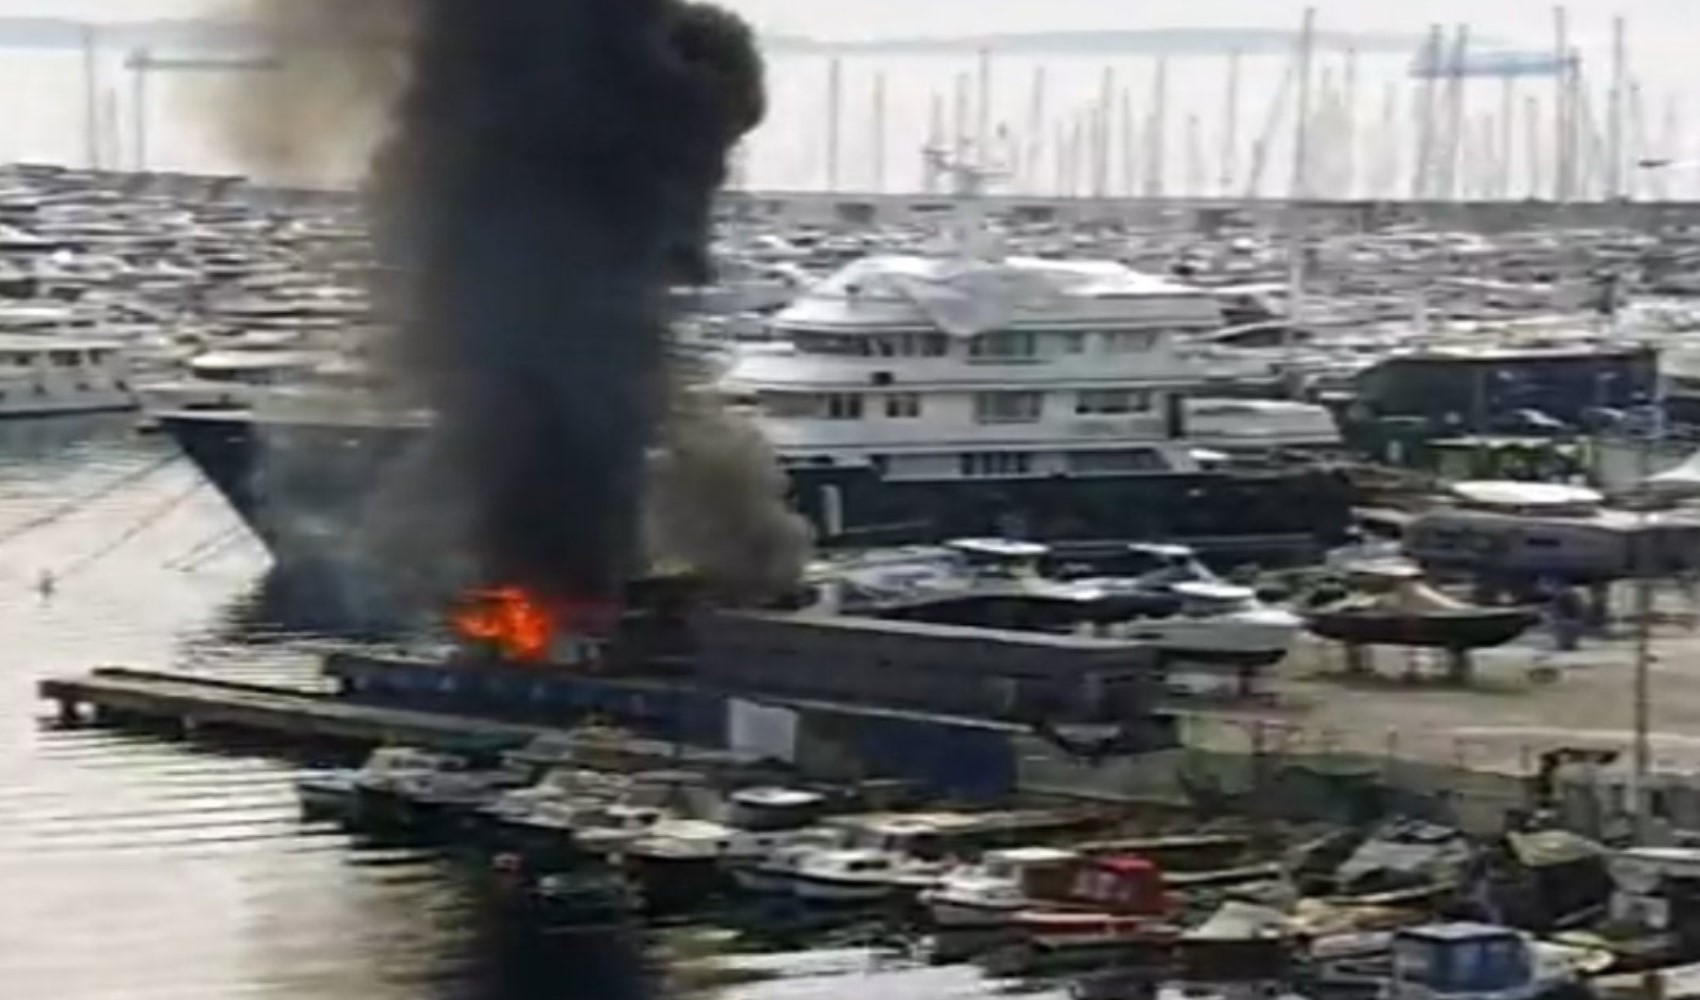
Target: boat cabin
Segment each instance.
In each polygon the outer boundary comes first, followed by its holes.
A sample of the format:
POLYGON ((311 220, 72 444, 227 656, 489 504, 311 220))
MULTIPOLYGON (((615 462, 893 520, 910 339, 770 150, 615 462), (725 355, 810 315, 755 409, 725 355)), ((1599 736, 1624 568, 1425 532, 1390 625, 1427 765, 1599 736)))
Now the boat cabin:
POLYGON ((1070 553, 1067 558, 1068 566, 1059 572, 1059 576, 1100 576, 1139 580, 1149 583, 1169 583, 1182 581, 1215 579, 1215 574, 1203 564, 1195 550, 1187 545, 1153 542, 1134 542, 1126 544, 1111 552, 1087 554, 1070 553))
POLYGON ((1392 1000, 1473 1000, 1477 998, 1514 998, 1534 995, 1535 961, 1530 943, 1519 931, 1495 925, 1461 922, 1411 928, 1398 931, 1394 936, 1392 1000))
POLYGON ((962 559, 966 566, 980 576, 1016 578, 1037 575, 1041 561, 1049 555, 1050 547, 1037 543, 1003 539, 959 539, 946 542, 946 547, 962 559))
POLYGON ((1621 851, 1611 858, 1608 868, 1616 889, 1611 901, 1612 916, 1622 922, 1656 932, 1672 934, 1686 947, 1700 946, 1700 850, 1676 847, 1636 847, 1621 851))
POLYGON ((1151 860, 1133 855, 1103 855, 1084 859, 1077 869, 1067 890, 1067 901, 1070 905, 1121 915, 1163 916, 1170 912, 1172 904, 1161 869, 1151 860))
POLYGON ((1029 899, 1063 899, 1072 877, 1083 859, 1077 851, 1059 848, 1036 846, 1002 849, 988 851, 980 858, 979 870, 986 878, 1010 881, 1018 887, 1023 897, 1029 899))
POLYGON ((819 819, 825 808, 826 798, 819 793, 796 789, 762 787, 743 789, 734 792, 728 797, 726 821, 729 826, 752 832, 765 832, 800 829, 819 819))
POLYGON ((1187 617, 1206 618, 1260 609, 1256 591, 1251 588, 1222 582, 1190 581, 1174 584, 1171 589, 1180 599, 1180 614, 1187 617))

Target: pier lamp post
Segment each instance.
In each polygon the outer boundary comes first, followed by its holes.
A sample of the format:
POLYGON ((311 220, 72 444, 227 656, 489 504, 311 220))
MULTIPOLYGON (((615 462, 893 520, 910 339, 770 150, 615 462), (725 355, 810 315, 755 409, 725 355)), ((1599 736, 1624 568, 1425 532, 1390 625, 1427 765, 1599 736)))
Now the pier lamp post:
MULTIPOLYGON (((1630 790, 1636 843, 1645 843, 1650 835, 1651 820, 1650 769, 1650 673, 1652 657, 1651 637, 1653 605, 1652 557, 1648 540, 1649 512, 1644 499, 1637 514, 1638 528, 1631 563, 1635 578, 1637 619, 1633 679, 1633 736, 1630 790)), ((1644 425, 1636 429, 1641 436, 1639 475, 1642 482, 1652 475, 1653 452, 1662 439, 1664 429, 1663 394, 1656 383, 1650 403, 1645 407, 1646 419, 1644 425)))

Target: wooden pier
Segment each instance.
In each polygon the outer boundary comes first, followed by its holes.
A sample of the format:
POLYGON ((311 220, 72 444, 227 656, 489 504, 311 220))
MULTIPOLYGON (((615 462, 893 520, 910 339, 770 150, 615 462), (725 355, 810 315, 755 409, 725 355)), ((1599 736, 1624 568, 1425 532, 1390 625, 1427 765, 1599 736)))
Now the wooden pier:
POLYGON ((39 697, 58 704, 59 718, 64 724, 146 722, 173 725, 188 733, 210 728, 281 737, 305 743, 335 743, 373 746, 392 743, 444 749, 465 748, 470 744, 518 747, 543 734, 558 734, 560 730, 467 716, 406 710, 356 703, 325 694, 179 674, 106 666, 83 676, 45 679, 38 684, 39 697))
POLYGON ((530 724, 435 710, 419 710, 364 703, 332 694, 174 673, 105 666, 81 676, 44 679, 37 684, 40 698, 56 703, 62 725, 163 726, 184 736, 227 733, 276 739, 292 745, 365 749, 385 745, 404 745, 453 752, 521 751, 539 737, 554 747, 570 746, 573 758, 588 767, 613 770, 687 768, 707 773, 746 774, 760 764, 732 751, 645 737, 619 730, 530 724))

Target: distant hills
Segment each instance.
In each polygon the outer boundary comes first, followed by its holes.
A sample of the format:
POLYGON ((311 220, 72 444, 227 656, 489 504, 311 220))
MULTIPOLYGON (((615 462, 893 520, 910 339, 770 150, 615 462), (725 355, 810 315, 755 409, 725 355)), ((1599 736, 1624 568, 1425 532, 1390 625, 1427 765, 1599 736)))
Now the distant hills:
MULTIPOLYGON (((788 34, 764 35, 764 48, 783 53, 901 54, 963 53, 986 49, 1005 54, 1107 54, 1196 55, 1223 54, 1236 50, 1249 54, 1290 52, 1297 43, 1296 31, 1255 28, 1165 28, 1141 30, 1071 31, 873 39, 838 41, 788 34)), ((235 21, 168 19, 100 24, 95 28, 100 44, 114 47, 177 49, 251 49, 259 43, 251 28, 235 21)), ((20 47, 73 47, 83 45, 84 23, 58 18, 0 17, 0 45, 20 47)), ((1417 52, 1426 41, 1415 35, 1321 32, 1316 35, 1317 46, 1326 49, 1356 48, 1365 52, 1417 52)))

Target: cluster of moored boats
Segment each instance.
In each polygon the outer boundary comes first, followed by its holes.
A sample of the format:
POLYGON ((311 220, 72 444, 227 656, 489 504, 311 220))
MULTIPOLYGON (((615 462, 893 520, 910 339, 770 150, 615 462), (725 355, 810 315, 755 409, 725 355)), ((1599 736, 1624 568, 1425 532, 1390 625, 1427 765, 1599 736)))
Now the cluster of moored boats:
MULTIPOLYGON (((901 944, 907 960, 936 963, 973 961, 988 979, 1071 982, 1079 995, 1139 995, 1161 983, 1268 984, 1326 996, 1535 997, 1584 989, 1588 978, 1649 961, 1646 950, 1615 949, 1604 936, 1555 933, 1601 925, 1627 895, 1612 882, 1620 862, 1659 866, 1662 855, 1620 854, 1557 830, 1514 833, 1487 847, 1449 829, 1409 820, 1282 843, 1270 830, 1171 834, 1128 826, 1125 815, 1099 808, 1061 807, 976 810, 899 806, 904 790, 795 787, 677 770, 618 773, 590 769, 572 750, 541 738, 537 744, 487 761, 403 747, 383 747, 359 768, 303 772, 298 781, 303 807, 367 834, 481 848, 511 900, 556 929, 633 929, 668 918, 783 929, 860 928, 901 944)), ((1659 891, 1642 871, 1632 889, 1659 891)))

